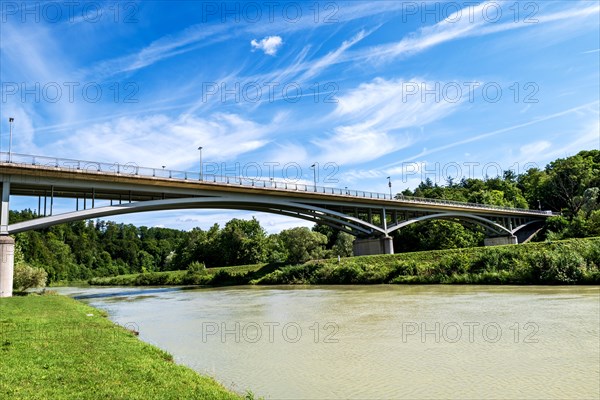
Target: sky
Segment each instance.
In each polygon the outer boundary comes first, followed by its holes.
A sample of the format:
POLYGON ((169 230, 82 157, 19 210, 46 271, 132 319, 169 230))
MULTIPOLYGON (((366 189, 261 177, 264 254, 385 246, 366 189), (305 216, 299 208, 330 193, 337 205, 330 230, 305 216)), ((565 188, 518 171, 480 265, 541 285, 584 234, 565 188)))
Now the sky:
MULTIPOLYGON (((506 169, 521 173, 532 167, 544 168, 549 161, 600 147, 600 3, 596 1, 511 1, 472 2, 381 1, 239 2, 158 1, 0 2, 0 79, 1 83, 0 140, 2 151, 8 149, 9 117, 14 117, 12 151, 18 153, 120 163, 198 172, 201 145, 204 174, 235 175, 296 182, 318 181, 319 185, 388 193, 388 175, 395 193, 414 187, 427 178, 441 185, 448 179, 495 177, 506 169)), ((173 212, 145 213, 109 218, 119 222, 187 229, 256 216, 267 231, 274 232, 308 223, 280 216, 220 210, 189 210, 173 212)), ((10 208, 37 207, 37 200, 16 199, 10 208)), ((75 205, 60 201, 54 214, 72 209, 75 205)))

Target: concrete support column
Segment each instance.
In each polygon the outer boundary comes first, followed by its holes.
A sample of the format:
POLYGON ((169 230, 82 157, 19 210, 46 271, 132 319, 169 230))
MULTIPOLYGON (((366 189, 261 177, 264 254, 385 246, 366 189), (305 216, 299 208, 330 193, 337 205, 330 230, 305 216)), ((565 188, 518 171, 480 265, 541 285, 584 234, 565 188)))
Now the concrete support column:
POLYGON ((357 239, 356 238, 353 244, 353 252, 355 256, 371 255, 388 254, 394 254, 393 241, 392 237, 388 236, 379 238, 357 239))
POLYGON ((516 236, 512 235, 510 236, 506 236, 487 238, 484 239, 484 246, 494 246, 505 245, 518 244, 518 240, 516 236))
POLYGON ((12 297, 13 287, 14 263, 15 242, 13 238, 7 235, 0 235, 0 297, 12 297))
POLYGON ((380 239, 382 243, 383 254, 394 254, 393 238, 389 236, 387 236, 380 239))
POLYGON ((4 181, 2 184, 2 189, 0 193, 0 235, 8 235, 9 213, 9 208, 10 186, 10 182, 4 181))

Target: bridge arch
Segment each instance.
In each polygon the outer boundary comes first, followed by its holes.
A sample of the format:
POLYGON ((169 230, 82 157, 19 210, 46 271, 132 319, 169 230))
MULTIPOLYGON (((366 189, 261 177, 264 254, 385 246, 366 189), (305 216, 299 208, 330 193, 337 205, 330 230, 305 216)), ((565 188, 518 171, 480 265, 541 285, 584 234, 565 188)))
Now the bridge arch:
POLYGON ((427 215, 408 219, 388 228, 388 234, 394 231, 412 224, 432 219, 449 220, 458 220, 475 224, 481 226, 495 234, 500 235, 513 235, 512 231, 497 223, 486 218, 470 214, 457 212, 453 212, 451 213, 440 213, 427 215))
POLYGON ((270 200, 262 199, 258 201, 252 198, 244 199, 237 197, 218 196, 220 197, 201 197, 143 201, 88 209, 48 216, 8 225, 8 230, 10 234, 36 229, 44 228, 63 223, 96 218, 142 212, 190 209, 227 209, 256 211, 282 215, 307 220, 312 222, 325 224, 356 236, 386 235, 386 231, 382 228, 358 218, 325 208, 299 202, 280 200, 270 200))

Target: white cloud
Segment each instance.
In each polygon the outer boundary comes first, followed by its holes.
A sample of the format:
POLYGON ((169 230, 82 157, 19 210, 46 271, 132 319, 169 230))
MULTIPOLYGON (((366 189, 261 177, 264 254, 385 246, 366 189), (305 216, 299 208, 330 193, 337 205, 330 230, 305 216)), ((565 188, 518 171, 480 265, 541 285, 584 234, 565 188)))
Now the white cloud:
POLYGON ((323 139, 316 139, 312 141, 321 151, 320 155, 316 158, 325 162, 333 162, 342 165, 354 164, 373 160, 400 149, 408 146, 411 142, 410 138, 406 135, 392 135, 386 132, 374 130, 364 129, 359 126, 342 126, 335 129, 333 134, 323 139))
POLYGON ((185 169, 197 162, 198 154, 197 148, 202 144, 205 163, 216 160, 220 162, 235 159, 241 155, 259 149, 269 142, 269 135, 276 131, 280 117, 275 117, 271 123, 263 125, 234 114, 217 113, 203 119, 195 116, 177 119, 160 114, 147 117, 123 117, 109 122, 97 124, 76 131, 74 135, 46 146, 44 153, 67 157, 76 154, 81 158, 97 161, 118 162, 123 163, 132 162, 144 166, 156 166, 165 165, 171 169, 185 169))
POLYGON ((377 78, 371 82, 362 84, 339 99, 338 105, 331 117, 343 123, 335 128, 332 134, 325 138, 312 140, 312 143, 321 149, 321 159, 342 164, 351 164, 370 161, 409 146, 414 141, 412 133, 417 129, 442 118, 454 111, 461 104, 460 100, 455 102, 441 101, 432 96, 421 97, 420 90, 435 87, 435 83, 416 78, 409 80, 398 79, 388 80, 377 78), (419 94, 407 95, 409 84, 412 91, 415 87, 419 88, 419 94))
POLYGON ((277 52, 283 43, 282 37, 278 36, 268 36, 259 41, 255 39, 252 40, 251 43, 253 50, 261 50, 268 55, 275 56, 277 52))

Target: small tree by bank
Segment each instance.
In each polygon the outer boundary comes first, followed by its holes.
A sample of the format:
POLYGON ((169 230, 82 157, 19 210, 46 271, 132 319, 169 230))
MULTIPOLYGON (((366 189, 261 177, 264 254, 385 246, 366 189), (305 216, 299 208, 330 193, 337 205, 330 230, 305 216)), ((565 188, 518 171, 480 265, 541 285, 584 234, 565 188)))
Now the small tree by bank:
POLYGON ((42 268, 36 268, 31 266, 24 261, 24 254, 19 242, 16 242, 15 249, 14 260, 15 264, 13 280, 13 289, 18 292, 23 292, 28 289, 33 288, 45 288, 48 276, 47 272, 42 268))
POLYGON ((31 288, 44 288, 46 285, 48 275, 44 269, 40 268, 36 268, 24 263, 20 263, 15 266, 14 272, 13 285, 14 291, 23 292, 31 288))

